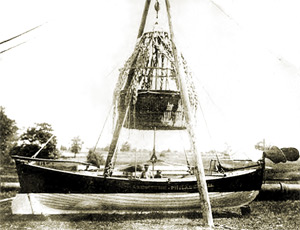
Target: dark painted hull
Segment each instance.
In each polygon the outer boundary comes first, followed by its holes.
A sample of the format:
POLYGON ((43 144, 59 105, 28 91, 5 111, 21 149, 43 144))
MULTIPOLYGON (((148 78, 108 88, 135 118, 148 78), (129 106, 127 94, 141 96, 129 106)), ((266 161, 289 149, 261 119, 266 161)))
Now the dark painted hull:
MULTIPOLYGON (((81 174, 77 172, 71 172, 53 169, 37 165, 29 164, 24 161, 16 159, 17 170, 21 187, 21 193, 159 193, 198 192, 196 177, 177 179, 170 179, 166 178, 156 179, 132 179, 116 177, 110 177, 104 178, 103 176, 87 175, 81 174)), ((243 170, 236 172, 227 173, 226 176, 207 176, 206 180, 209 193, 210 192, 224 192, 245 191, 260 190, 263 179, 263 166, 259 166, 255 169, 243 170)))

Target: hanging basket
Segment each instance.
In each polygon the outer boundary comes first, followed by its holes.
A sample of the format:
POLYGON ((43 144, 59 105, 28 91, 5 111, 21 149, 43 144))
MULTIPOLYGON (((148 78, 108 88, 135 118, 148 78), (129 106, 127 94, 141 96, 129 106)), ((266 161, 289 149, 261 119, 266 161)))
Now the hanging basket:
MULTIPOLYGON (((158 130, 178 130, 185 129, 185 121, 184 114, 179 91, 161 90, 139 90, 137 94, 137 99, 135 105, 131 100, 129 112, 124 127, 126 128, 142 130, 152 130, 155 128, 158 130)), ((120 101, 119 106, 119 112, 125 112, 125 91, 121 91, 120 101)))

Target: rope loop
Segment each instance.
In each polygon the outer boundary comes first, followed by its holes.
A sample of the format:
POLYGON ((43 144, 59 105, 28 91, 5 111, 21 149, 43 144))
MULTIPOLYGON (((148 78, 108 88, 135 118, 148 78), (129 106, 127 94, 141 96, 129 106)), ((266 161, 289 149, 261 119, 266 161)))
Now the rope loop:
POLYGON ((158 12, 160 9, 159 1, 157 0, 156 1, 156 2, 154 6, 154 7, 156 11, 156 17, 158 20, 158 12))

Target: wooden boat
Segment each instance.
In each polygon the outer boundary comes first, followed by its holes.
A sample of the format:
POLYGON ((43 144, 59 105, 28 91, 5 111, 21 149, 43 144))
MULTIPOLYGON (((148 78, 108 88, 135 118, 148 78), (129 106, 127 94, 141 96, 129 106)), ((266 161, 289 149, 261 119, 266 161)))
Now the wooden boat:
MULTIPOLYGON (((54 165, 56 162, 67 164, 68 162, 14 156, 17 167, 21 189, 14 200, 12 206, 12 212, 15 214, 59 214, 82 213, 102 213, 116 211, 132 212, 133 211, 188 211, 195 210, 200 208, 199 194, 197 186, 197 178, 193 175, 189 175, 179 178, 178 176, 148 179, 132 178, 121 176, 104 177, 102 173, 87 170, 81 171, 70 171, 55 169, 54 165), (38 162, 44 163, 38 166, 38 162)), ((263 181, 263 170, 264 166, 262 162, 254 168, 223 173, 215 173, 206 176, 206 181, 212 208, 229 207, 241 207, 247 205, 255 199, 259 192, 263 181)))
MULTIPOLYGON (((20 157, 14 156, 16 163, 21 188, 20 193, 172 193, 181 192, 196 193, 198 190, 196 177, 193 175, 189 175, 178 178, 178 176, 170 177, 144 179, 136 178, 129 178, 117 176, 104 177, 103 172, 97 173, 86 171, 75 172, 57 169, 40 165, 33 164, 32 161, 38 161, 41 159, 33 159, 25 157, 20 157), (25 162, 30 161, 31 163, 25 162)), ((263 178, 263 163, 255 168, 235 171, 224 173, 217 173, 206 176, 207 187, 209 192, 232 192, 243 191, 260 190, 263 178)), ((53 164, 56 161, 52 160, 53 164)))
MULTIPOLYGON (((255 199, 262 185, 263 177, 264 161, 260 162, 253 168, 236 170, 231 172, 221 173, 211 173, 203 180, 204 172, 199 160, 197 160, 194 168, 195 174, 185 174, 180 177, 166 176, 162 178, 141 179, 137 177, 125 177, 117 176, 114 171, 114 165, 120 133, 123 128, 142 130, 170 130, 187 130, 191 139, 191 143, 195 143, 192 122, 198 103, 192 77, 183 56, 178 54, 174 43, 169 8, 168 10, 169 1, 166 0, 169 22, 169 32, 159 30, 154 26, 153 31, 144 33, 145 21, 151 0, 147 0, 135 50, 120 72, 118 83, 114 92, 115 119, 113 136, 108 153, 104 169, 100 174, 87 170, 79 172, 63 170, 50 166, 58 161, 14 156, 20 183, 21 189, 13 203, 13 213, 48 214, 86 212, 100 212, 110 210, 190 210, 202 206, 201 200, 206 199, 207 192, 213 207, 238 207, 248 204, 255 199), (24 204, 30 204, 25 209, 24 204)), ((157 158, 154 150, 150 162, 155 163, 157 158)), ((197 159, 197 147, 193 144, 192 148, 197 159)), ((155 9, 158 15, 159 6, 156 0, 155 9)))

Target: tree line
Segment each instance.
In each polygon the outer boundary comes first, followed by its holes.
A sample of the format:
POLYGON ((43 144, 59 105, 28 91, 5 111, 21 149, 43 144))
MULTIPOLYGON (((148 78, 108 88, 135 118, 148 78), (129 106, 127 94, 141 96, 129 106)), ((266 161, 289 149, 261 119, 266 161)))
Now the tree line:
MULTIPOLYGON (((18 128, 16 124, 15 120, 11 119, 6 115, 4 107, 0 106, 0 164, 3 165, 13 163, 11 155, 16 155, 30 157, 34 156, 38 152, 37 158, 55 159, 60 157, 60 153, 57 147, 57 138, 53 134, 53 130, 51 125, 47 123, 37 123, 32 127, 27 128, 25 132, 19 135, 18 134, 18 128)), ((71 139, 72 143, 70 149, 70 151, 74 153, 74 157, 80 152, 82 147, 83 142, 78 136, 71 139)))

